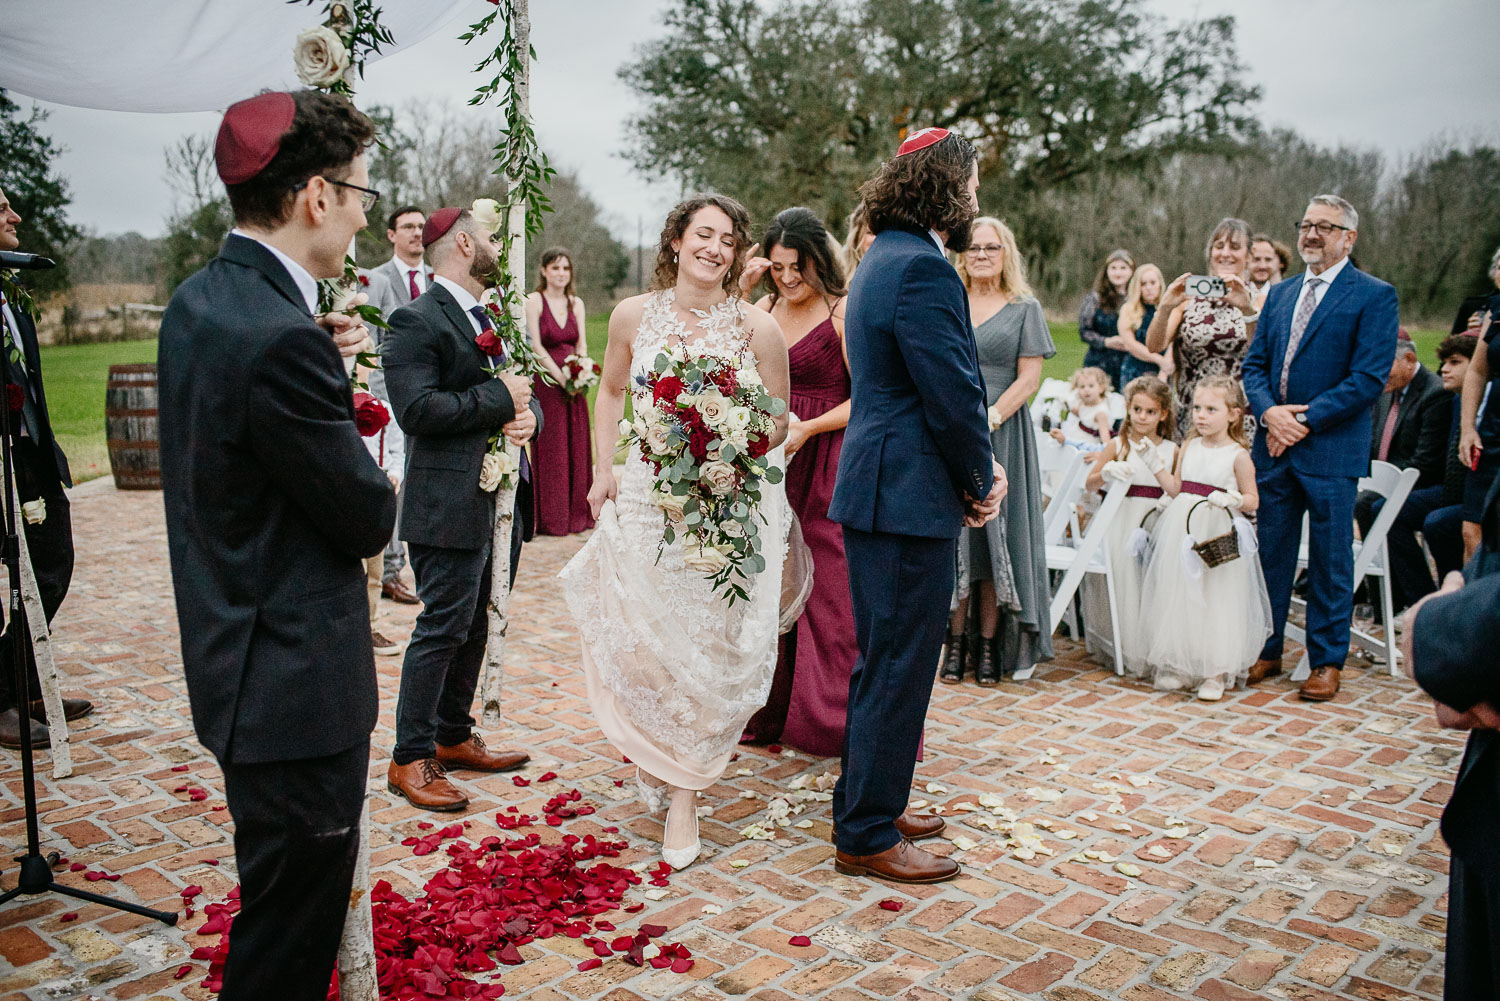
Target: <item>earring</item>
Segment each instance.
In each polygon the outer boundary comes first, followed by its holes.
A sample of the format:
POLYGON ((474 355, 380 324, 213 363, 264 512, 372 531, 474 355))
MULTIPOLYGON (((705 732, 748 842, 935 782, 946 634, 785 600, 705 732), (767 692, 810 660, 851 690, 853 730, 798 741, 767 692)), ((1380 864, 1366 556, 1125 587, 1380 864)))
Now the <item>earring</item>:
POLYGON ((673 264, 677 266, 679 259, 679 255, 674 252, 673 260, 673 264))

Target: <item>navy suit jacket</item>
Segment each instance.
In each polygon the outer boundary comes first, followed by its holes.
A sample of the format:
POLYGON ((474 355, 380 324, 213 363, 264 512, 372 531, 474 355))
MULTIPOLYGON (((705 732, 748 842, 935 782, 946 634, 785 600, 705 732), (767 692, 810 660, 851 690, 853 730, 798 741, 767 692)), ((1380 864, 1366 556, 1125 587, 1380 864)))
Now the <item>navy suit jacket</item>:
MULTIPOLYGON (((1466 586, 1455 594, 1432 599, 1420 612, 1414 631, 1414 672, 1417 683, 1439 702, 1463 712, 1484 701, 1500 707, 1500 671, 1496 670, 1493 647, 1500 630, 1500 485, 1491 488, 1482 518, 1483 545, 1465 569, 1466 586)), ((1500 732, 1480 730, 1471 733, 1450 801, 1442 819, 1442 832, 1450 847, 1468 863, 1500 868, 1495 852, 1495 817, 1500 808, 1500 732)))
POLYGON ((162 319, 159 344, 160 447, 168 545, 189 698, 198 738, 223 762, 262 763, 332 755, 367 741, 377 721, 378 700, 363 560, 380 552, 390 539, 396 516, 395 492, 355 429, 350 381, 328 331, 315 324, 292 277, 271 252, 251 239, 231 234, 219 256, 177 288, 162 319))
POLYGON ((985 397, 966 293, 956 271, 926 232, 889 228, 879 234, 855 272, 846 313, 845 334, 852 383, 850 420, 845 433, 829 518, 856 530, 934 538, 956 538, 962 526, 966 498, 983 499, 992 488, 993 464, 985 397))
POLYGON ((1292 362, 1286 399, 1280 399, 1279 384, 1293 318, 1306 273, 1278 282, 1269 292, 1243 366, 1243 382, 1254 416, 1258 419, 1275 404, 1305 404, 1309 435, 1275 459, 1270 456, 1264 426, 1258 429, 1251 454, 1257 469, 1263 472, 1287 462, 1300 474, 1359 478, 1368 473, 1371 442, 1371 409, 1383 390, 1393 362, 1398 326, 1395 288, 1346 264, 1323 296, 1304 333, 1292 362))

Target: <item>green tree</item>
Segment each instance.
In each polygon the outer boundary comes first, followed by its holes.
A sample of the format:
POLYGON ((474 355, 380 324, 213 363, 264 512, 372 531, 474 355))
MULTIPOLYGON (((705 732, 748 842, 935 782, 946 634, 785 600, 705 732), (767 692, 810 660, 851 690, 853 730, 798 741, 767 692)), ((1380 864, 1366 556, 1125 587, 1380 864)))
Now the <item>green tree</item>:
POLYGON ((177 199, 177 206, 167 222, 167 232, 160 242, 159 275, 169 297, 181 282, 203 267, 216 256, 233 223, 227 197, 214 169, 212 144, 207 136, 186 135, 165 150, 167 180, 177 199))
POLYGON ((758 221, 791 204, 809 204, 832 221, 854 206, 856 188, 891 151, 905 128, 930 124, 953 128, 974 139, 981 150, 981 205, 1028 223, 1044 254, 1057 246, 1066 227, 1046 214, 1031 220, 1038 195, 1097 175, 1148 170, 1181 152, 1229 149, 1256 131, 1247 107, 1259 93, 1245 82, 1235 47, 1232 17, 1169 25, 1145 12, 1145 0, 852 0, 843 4, 783 0, 774 7, 751 0, 682 0, 666 15, 666 32, 620 74, 647 102, 627 155, 641 171, 740 196, 758 221))
POLYGON ((14 208, 23 218, 17 229, 21 251, 42 254, 59 261, 56 269, 28 273, 22 281, 38 298, 67 289, 71 283, 65 250, 81 236, 81 232, 68 220, 66 210, 71 201, 67 183, 56 172, 55 161, 63 150, 39 129, 48 114, 35 106, 28 115, 0 89, 0 149, 4 152, 0 166, 0 183, 14 208))
POLYGON ((545 216, 543 232, 527 243, 527 289, 536 288, 541 252, 557 244, 566 247, 572 256, 577 292, 592 310, 602 310, 613 300, 615 291, 625 280, 630 261, 623 245, 615 239, 600 218, 600 208, 583 190, 575 173, 559 171, 546 188, 554 210, 545 216))

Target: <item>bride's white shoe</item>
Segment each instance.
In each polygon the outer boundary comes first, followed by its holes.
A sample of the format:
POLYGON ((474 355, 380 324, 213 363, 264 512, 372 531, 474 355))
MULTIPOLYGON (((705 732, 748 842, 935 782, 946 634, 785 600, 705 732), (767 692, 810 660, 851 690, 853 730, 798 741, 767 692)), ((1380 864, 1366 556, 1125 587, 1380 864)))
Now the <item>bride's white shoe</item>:
POLYGON ((666 831, 671 825, 671 816, 669 812, 663 835, 662 859, 674 870, 682 870, 694 862, 701 855, 702 846, 698 834, 698 818, 696 806, 696 795, 688 801, 693 820, 693 840, 690 846, 678 849, 672 849, 665 846, 666 831))
POLYGON ((640 799, 651 813, 658 813, 666 808, 668 800, 668 788, 665 784, 660 786, 649 785, 644 779, 641 770, 637 768, 635 780, 640 799))

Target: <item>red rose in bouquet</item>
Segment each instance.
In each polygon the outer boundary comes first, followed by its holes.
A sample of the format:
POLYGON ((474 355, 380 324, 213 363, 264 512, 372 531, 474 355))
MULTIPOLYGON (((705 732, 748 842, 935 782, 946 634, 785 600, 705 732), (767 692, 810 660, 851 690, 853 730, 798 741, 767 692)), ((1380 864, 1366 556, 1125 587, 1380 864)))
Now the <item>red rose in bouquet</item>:
POLYGON ((381 401, 368 392, 356 392, 353 397, 355 421, 359 433, 366 438, 372 436, 383 430, 390 421, 390 413, 381 401))
POLYGON ((667 375, 660 378, 653 388, 653 401, 658 404, 665 402, 673 404, 685 389, 682 379, 674 375, 667 375))
POLYGON ((504 342, 499 338, 493 330, 487 330, 476 336, 475 343, 485 354, 493 358, 498 358, 505 354, 504 342))

